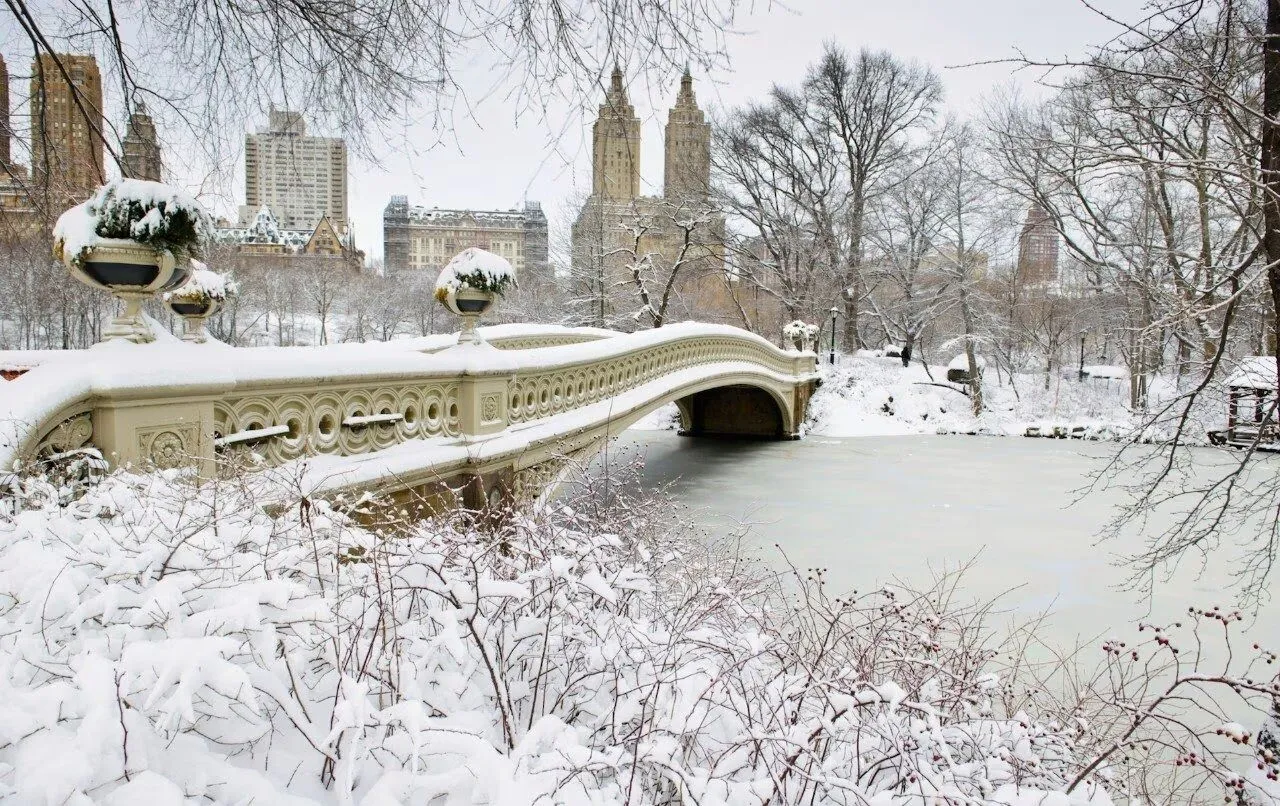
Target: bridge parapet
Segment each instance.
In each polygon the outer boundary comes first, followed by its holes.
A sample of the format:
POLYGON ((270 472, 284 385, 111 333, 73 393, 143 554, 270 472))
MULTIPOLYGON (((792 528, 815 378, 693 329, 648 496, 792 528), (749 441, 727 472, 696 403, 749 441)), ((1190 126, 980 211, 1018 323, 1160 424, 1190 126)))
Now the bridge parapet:
POLYGON ((186 344, 110 344, 63 354, 0 386, 0 460, 6 468, 15 461, 95 447, 112 463, 168 468, 194 461, 207 473, 219 453, 253 451, 269 466, 307 457, 363 457, 398 447, 419 453, 433 474, 457 471, 466 464, 534 463, 566 438, 579 443, 615 432, 659 405, 678 401, 687 431, 725 432, 699 413, 696 396, 725 387, 766 396, 776 408, 776 426, 744 428, 743 433, 784 437, 797 435, 815 373, 814 354, 780 350, 763 339, 735 328, 688 323, 632 334, 611 334, 596 330, 519 333, 516 329, 490 337, 505 349, 483 345, 437 350, 416 340, 379 345, 342 345, 326 348, 234 348, 186 344))

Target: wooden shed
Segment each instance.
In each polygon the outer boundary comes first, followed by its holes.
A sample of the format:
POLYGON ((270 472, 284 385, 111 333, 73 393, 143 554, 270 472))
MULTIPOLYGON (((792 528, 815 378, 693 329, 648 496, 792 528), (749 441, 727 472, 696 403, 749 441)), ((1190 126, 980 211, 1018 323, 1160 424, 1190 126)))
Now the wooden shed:
POLYGON ((1210 441, 1216 444, 1278 448, 1277 439, 1280 435, 1277 425, 1277 369, 1275 356, 1250 356, 1241 360, 1235 371, 1228 377, 1227 384, 1229 393, 1227 427, 1225 431, 1209 432, 1210 441))

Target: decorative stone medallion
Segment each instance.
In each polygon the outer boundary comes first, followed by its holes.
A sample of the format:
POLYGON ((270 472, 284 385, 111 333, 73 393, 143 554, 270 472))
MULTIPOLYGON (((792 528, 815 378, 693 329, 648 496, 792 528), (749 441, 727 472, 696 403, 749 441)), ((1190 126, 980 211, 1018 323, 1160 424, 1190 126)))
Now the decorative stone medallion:
POLYGON ((198 429, 196 425, 179 425, 175 424, 146 429, 139 429, 138 434, 138 457, 159 469, 170 469, 181 466, 198 453, 198 429))
POLYGON ((481 416, 482 422, 487 423, 495 422, 500 420, 501 403, 499 394, 487 394, 482 396, 481 403, 481 416))

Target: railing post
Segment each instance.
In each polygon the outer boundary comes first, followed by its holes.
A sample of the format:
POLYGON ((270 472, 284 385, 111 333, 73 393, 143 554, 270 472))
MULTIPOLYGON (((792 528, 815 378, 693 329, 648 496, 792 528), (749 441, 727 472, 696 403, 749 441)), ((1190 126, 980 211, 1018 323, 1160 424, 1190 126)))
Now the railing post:
POLYGON ((510 377, 506 375, 475 375, 465 374, 461 380, 459 390, 459 425, 461 433, 468 436, 482 436, 504 431, 509 423, 508 412, 508 389, 510 377))
POLYGON ((113 468, 127 465, 140 469, 170 469, 194 463, 201 477, 212 476, 214 453, 212 434, 214 419, 212 402, 174 404, 166 403, 147 405, 113 405, 110 400, 96 406, 92 413, 93 441, 113 468))

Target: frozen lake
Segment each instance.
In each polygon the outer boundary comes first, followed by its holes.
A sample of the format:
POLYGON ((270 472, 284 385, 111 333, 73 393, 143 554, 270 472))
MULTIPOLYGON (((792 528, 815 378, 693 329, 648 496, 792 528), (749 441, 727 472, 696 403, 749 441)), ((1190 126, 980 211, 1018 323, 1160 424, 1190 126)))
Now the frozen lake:
MULTIPOLYGON (((1052 610, 1046 638, 1060 645, 1111 634, 1142 618, 1169 622, 1184 615, 1188 606, 1233 605, 1225 562, 1201 575, 1198 562, 1187 564, 1170 582, 1158 582, 1155 596, 1148 600, 1126 586, 1127 571, 1115 565, 1115 556, 1139 549, 1141 535, 1135 532, 1099 544, 1098 534, 1127 497, 1122 490, 1095 491, 1073 505, 1090 475, 1116 448, 1105 443, 1016 438, 905 436, 838 439, 811 437, 795 442, 729 442, 680 438, 673 431, 628 431, 609 449, 616 455, 639 451, 646 459, 642 480, 649 485, 669 484, 674 497, 692 508, 698 521, 711 527, 751 523, 749 542, 768 561, 779 561, 773 544, 780 544, 797 567, 827 567, 832 590, 865 589, 892 579, 928 583, 931 569, 951 569, 976 557, 964 589, 984 599, 1010 591, 1004 602, 1022 616, 1052 610)), ((1280 607, 1274 602, 1265 605, 1247 632, 1272 647, 1280 643, 1280 607)), ((1206 449, 1205 460, 1212 463, 1219 455, 1206 449)))

